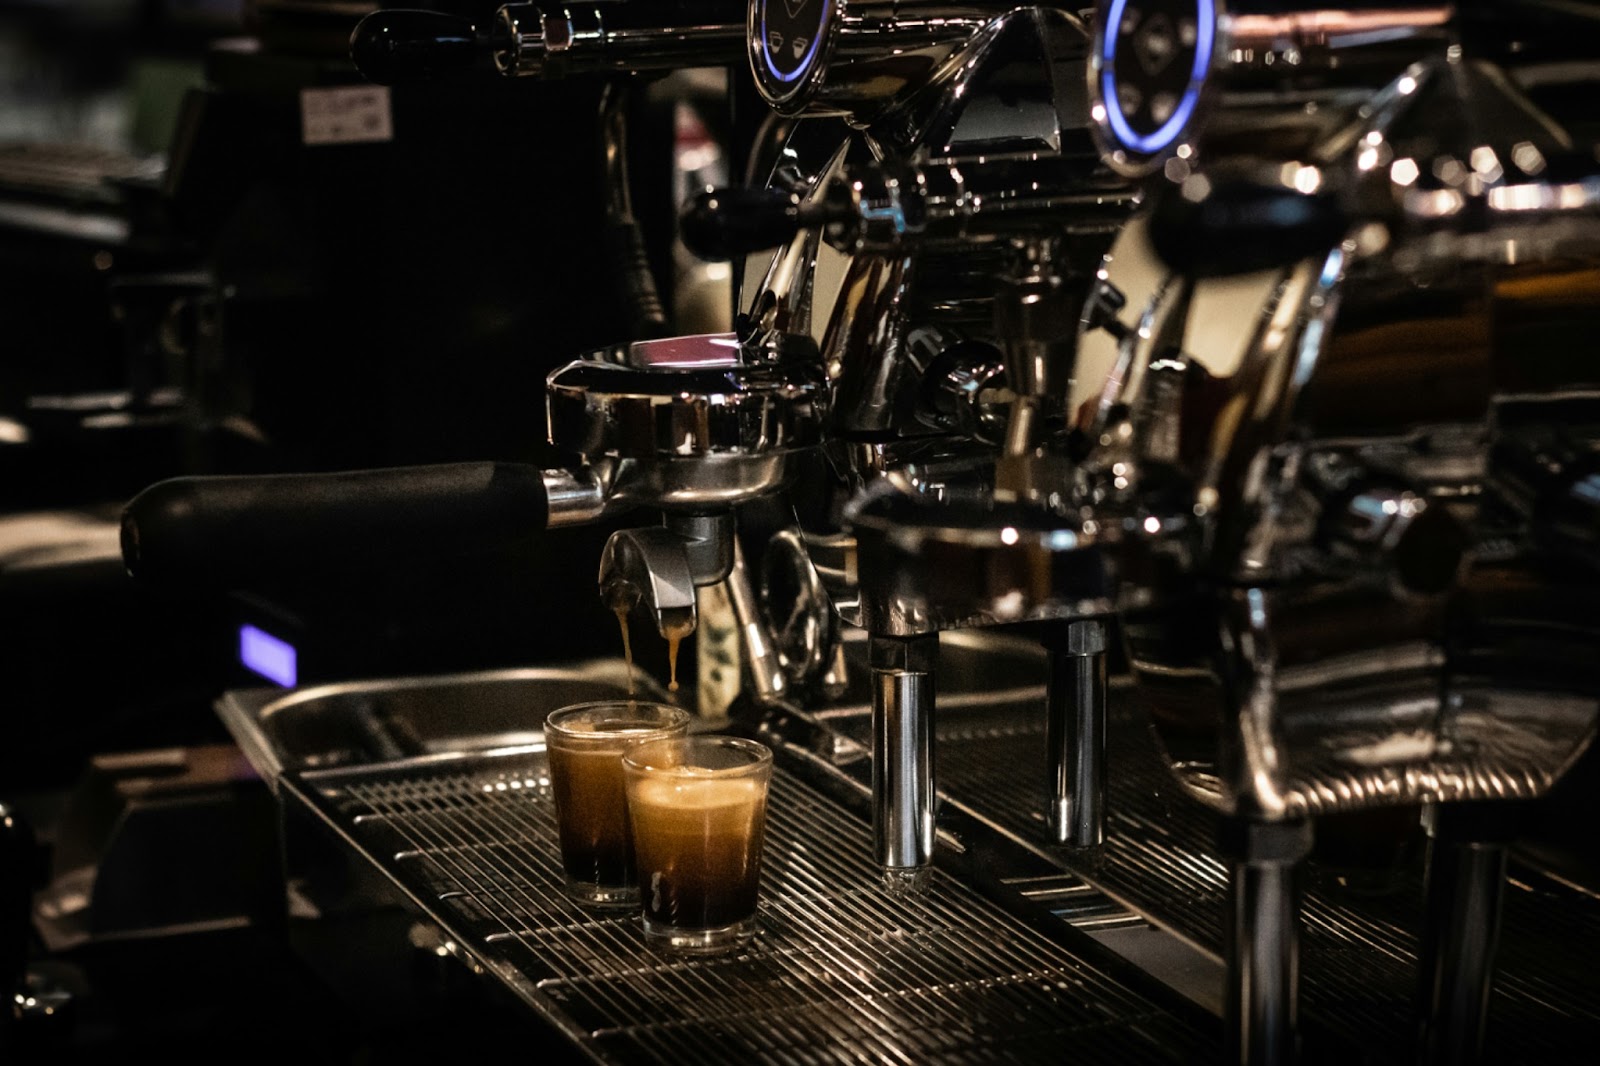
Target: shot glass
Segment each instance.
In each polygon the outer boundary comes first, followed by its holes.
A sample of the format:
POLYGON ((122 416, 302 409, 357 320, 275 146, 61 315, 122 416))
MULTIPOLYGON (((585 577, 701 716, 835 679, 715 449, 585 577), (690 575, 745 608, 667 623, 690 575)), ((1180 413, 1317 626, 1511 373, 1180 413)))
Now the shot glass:
POLYGON ((759 878, 772 752, 759 742, 729 736, 693 735, 641 744, 628 750, 623 763, 641 894, 643 928, 649 945, 675 952, 713 954, 736 949, 755 933, 759 878))
POLYGON ((551 712, 545 721, 545 737, 567 894, 583 904, 598 908, 636 908, 640 899, 626 800, 621 760, 625 752, 638 744, 686 735, 691 716, 682 709, 664 704, 623 699, 570 705, 551 712))

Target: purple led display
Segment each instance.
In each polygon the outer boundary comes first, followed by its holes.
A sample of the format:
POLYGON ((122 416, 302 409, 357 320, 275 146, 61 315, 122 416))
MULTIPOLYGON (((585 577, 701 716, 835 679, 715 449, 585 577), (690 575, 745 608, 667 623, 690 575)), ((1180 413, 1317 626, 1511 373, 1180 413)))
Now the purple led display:
POLYGON ((297 651, 292 645, 252 625, 244 624, 239 629, 239 661, 247 668, 255 673, 284 687, 294 687, 297 682, 297 651))

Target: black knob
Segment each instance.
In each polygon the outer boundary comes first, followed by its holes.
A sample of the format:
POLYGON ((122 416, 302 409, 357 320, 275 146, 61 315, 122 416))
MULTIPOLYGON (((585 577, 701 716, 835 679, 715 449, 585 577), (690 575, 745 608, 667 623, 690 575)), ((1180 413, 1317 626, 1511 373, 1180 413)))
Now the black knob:
POLYGON ((724 260, 788 243, 810 220, 794 194, 770 188, 726 188, 707 190, 693 197, 680 215, 680 236, 686 248, 703 260, 724 260))
POLYGON ((493 70, 494 45, 489 35, 470 19, 434 11, 399 9, 374 12, 362 18, 351 33, 350 56, 358 70, 372 82, 385 85, 409 84, 493 70))

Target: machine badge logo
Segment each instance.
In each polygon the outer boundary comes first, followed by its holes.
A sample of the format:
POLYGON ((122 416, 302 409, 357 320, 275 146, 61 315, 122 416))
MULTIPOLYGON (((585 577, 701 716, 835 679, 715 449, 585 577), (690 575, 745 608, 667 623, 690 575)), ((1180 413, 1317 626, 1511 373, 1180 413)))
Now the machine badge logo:
POLYGON ((1159 73, 1172 61, 1177 51, 1175 30, 1170 21, 1163 14, 1157 14, 1146 22, 1133 41, 1135 54, 1145 72, 1151 75, 1159 73))

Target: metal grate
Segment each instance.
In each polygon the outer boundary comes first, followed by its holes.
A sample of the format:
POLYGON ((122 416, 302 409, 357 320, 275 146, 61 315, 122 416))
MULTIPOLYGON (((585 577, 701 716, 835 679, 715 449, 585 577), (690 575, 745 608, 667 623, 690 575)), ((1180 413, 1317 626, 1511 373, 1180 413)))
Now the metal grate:
POLYGON ((790 1064, 1056 1062, 1069 1049, 1075 1063, 1137 1064, 1217 1061, 1219 1033, 1197 1030, 937 871, 927 892, 894 898, 877 889, 867 829, 845 808, 780 767, 774 775, 762 875, 761 930, 749 950, 734 956, 689 959, 660 956, 645 944, 637 917, 595 917, 562 894, 553 809, 541 753, 499 753, 437 767, 417 767, 347 782, 336 803, 360 848, 415 894, 454 935, 476 945, 491 969, 566 1028, 600 1061, 790 1064))
MULTIPOLYGON (((1011 714, 1009 722, 971 718, 939 732, 939 786, 946 799, 966 807, 1171 931, 1220 958, 1228 874, 1216 854, 1216 816, 1183 793, 1162 760, 1133 702, 1114 693, 1108 739, 1107 840, 1098 857, 1042 846, 1046 772, 1043 715, 1011 714)), ((1302 1006, 1308 1020, 1336 1030, 1381 1061, 1413 1061, 1416 967, 1423 908, 1421 855, 1401 867, 1386 892, 1364 893, 1341 888, 1330 877, 1309 882, 1302 897, 1302 1006)), ((1508 887, 1485 1062, 1587 1061, 1600 1034, 1600 972, 1584 954, 1600 940, 1600 901, 1524 871, 1515 871, 1508 887)))

